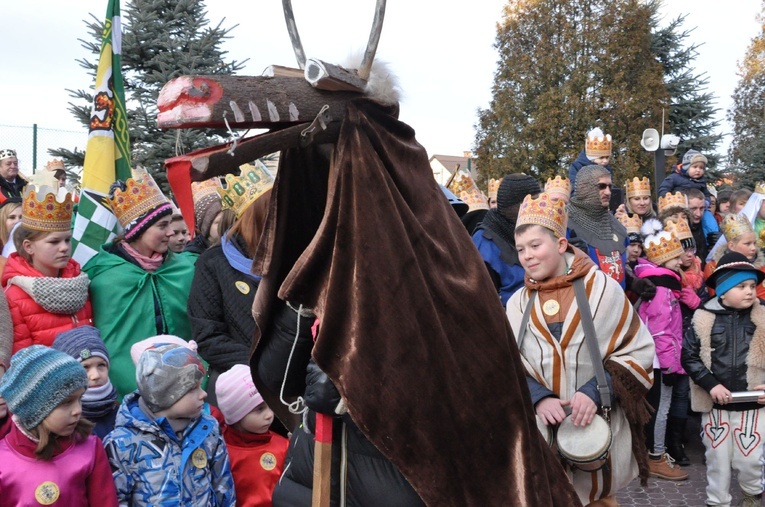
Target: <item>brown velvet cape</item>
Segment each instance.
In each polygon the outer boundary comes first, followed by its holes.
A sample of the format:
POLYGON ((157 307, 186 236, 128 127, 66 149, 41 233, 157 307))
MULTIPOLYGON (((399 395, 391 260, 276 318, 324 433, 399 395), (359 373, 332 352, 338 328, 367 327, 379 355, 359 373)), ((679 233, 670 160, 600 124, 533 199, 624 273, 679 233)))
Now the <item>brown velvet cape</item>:
MULTIPOLYGON (((274 296, 313 309, 322 324, 312 353, 317 364, 329 375, 346 401, 350 415, 369 440, 397 466, 428 506, 572 506, 581 505, 559 462, 538 432, 518 351, 507 318, 479 253, 433 178, 425 149, 416 142, 413 129, 396 119, 397 108, 386 108, 365 98, 349 103, 329 169, 311 150, 284 151, 271 199, 269 214, 254 268, 263 278, 252 310, 260 329, 267 329, 274 296)), ((251 362, 255 364, 260 334, 256 335, 251 362)))

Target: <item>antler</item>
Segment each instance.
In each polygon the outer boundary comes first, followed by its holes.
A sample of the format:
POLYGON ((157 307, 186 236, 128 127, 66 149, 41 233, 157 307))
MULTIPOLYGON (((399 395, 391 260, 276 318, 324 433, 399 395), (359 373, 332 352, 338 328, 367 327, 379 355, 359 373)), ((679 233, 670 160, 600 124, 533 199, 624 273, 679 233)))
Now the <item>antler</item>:
MULTIPOLYGON (((367 46, 360 66, 357 73, 362 80, 366 81, 369 77, 377 49, 381 34, 386 6, 386 0, 377 0, 375 8, 375 14, 367 46)), ((288 31, 298 63, 300 69, 305 69, 306 65, 306 58, 295 21, 291 3, 291 0, 282 0, 284 13, 288 31)))

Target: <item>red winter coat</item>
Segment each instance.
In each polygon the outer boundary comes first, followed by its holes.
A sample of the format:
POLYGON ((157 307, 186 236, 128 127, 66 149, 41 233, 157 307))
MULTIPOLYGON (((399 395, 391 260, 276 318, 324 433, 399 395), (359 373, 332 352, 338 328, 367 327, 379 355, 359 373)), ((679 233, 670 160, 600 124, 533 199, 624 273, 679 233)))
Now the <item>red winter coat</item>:
MULTIPOLYGON (((23 348, 36 344, 51 346, 56 336, 60 333, 82 325, 92 325, 92 311, 89 295, 83 307, 73 314, 52 313, 43 308, 33 297, 20 287, 15 285, 8 285, 8 280, 14 276, 41 277, 45 276, 16 253, 12 253, 8 259, 2 275, 2 285, 5 291, 13 323, 14 339, 12 351, 14 353, 23 348)), ((60 278, 74 278, 81 274, 80 265, 71 258, 68 263, 61 271, 60 278)))

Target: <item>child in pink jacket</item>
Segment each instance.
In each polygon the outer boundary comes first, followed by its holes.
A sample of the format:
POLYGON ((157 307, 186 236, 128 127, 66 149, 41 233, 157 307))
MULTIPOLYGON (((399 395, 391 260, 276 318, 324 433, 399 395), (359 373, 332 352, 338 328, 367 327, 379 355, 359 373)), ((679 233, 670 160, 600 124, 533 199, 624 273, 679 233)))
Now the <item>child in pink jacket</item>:
POLYGON ((673 234, 663 230, 660 221, 653 219, 646 222, 641 229, 647 259, 640 259, 634 269, 636 277, 649 279, 656 287, 656 295, 649 301, 641 301, 638 312, 654 338, 656 353, 654 361, 654 385, 658 386, 659 394, 652 423, 653 431, 648 440, 653 442, 649 451, 651 475, 658 478, 677 481, 687 479, 687 474, 675 466, 675 459, 669 451, 668 439, 674 447, 678 431, 681 437, 684 428, 675 428, 669 413, 671 404, 674 410, 687 410, 688 400, 688 377, 681 364, 681 357, 683 334, 683 317, 680 303, 692 304, 691 299, 695 299, 698 306, 698 297, 690 287, 684 289, 680 281, 681 257, 684 253, 680 240, 673 234), (677 398, 685 397, 685 404, 677 398))

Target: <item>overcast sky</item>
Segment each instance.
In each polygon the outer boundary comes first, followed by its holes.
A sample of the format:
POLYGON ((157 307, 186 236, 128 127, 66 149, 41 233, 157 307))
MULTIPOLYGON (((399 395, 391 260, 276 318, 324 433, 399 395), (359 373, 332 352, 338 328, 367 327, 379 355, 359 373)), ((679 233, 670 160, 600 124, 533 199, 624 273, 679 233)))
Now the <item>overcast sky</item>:
MULTIPOLYGON (((507 0, 475 0, 450 4, 429 0, 389 0, 377 58, 389 62, 402 87, 401 118, 415 129, 417 138, 430 154, 459 155, 473 147, 476 111, 489 105, 497 55, 493 47, 497 24, 507 0)), ((70 2, 47 0, 18 1, 2 0, 0 14, 5 21, 0 36, 3 67, 0 91, 0 147, 20 148, 21 171, 31 170, 31 149, 26 147, 29 129, 20 129, 36 123, 41 127, 74 132, 81 129, 67 110, 69 99, 66 88, 84 88, 93 84, 74 59, 92 56, 83 51, 77 38, 87 37, 83 22, 92 13, 103 19, 107 0, 77 0, 70 2)), ((760 0, 664 0, 667 18, 688 13, 685 28, 695 28, 690 41, 702 44, 695 66, 698 73, 707 73, 722 119, 737 81, 735 66, 760 28, 756 18, 760 8, 760 0)), ((224 17, 223 26, 238 25, 224 46, 233 60, 250 59, 240 75, 258 75, 270 64, 296 66, 279 1, 207 0, 208 17, 215 23, 224 17)), ((307 56, 338 63, 365 48, 375 4, 372 0, 293 0, 295 16, 307 56)), ((78 134, 61 134, 52 142, 55 146, 79 142, 78 134)), ((38 167, 49 157, 42 155, 38 167)), ((83 131, 81 146, 85 144, 86 135, 83 131)))

